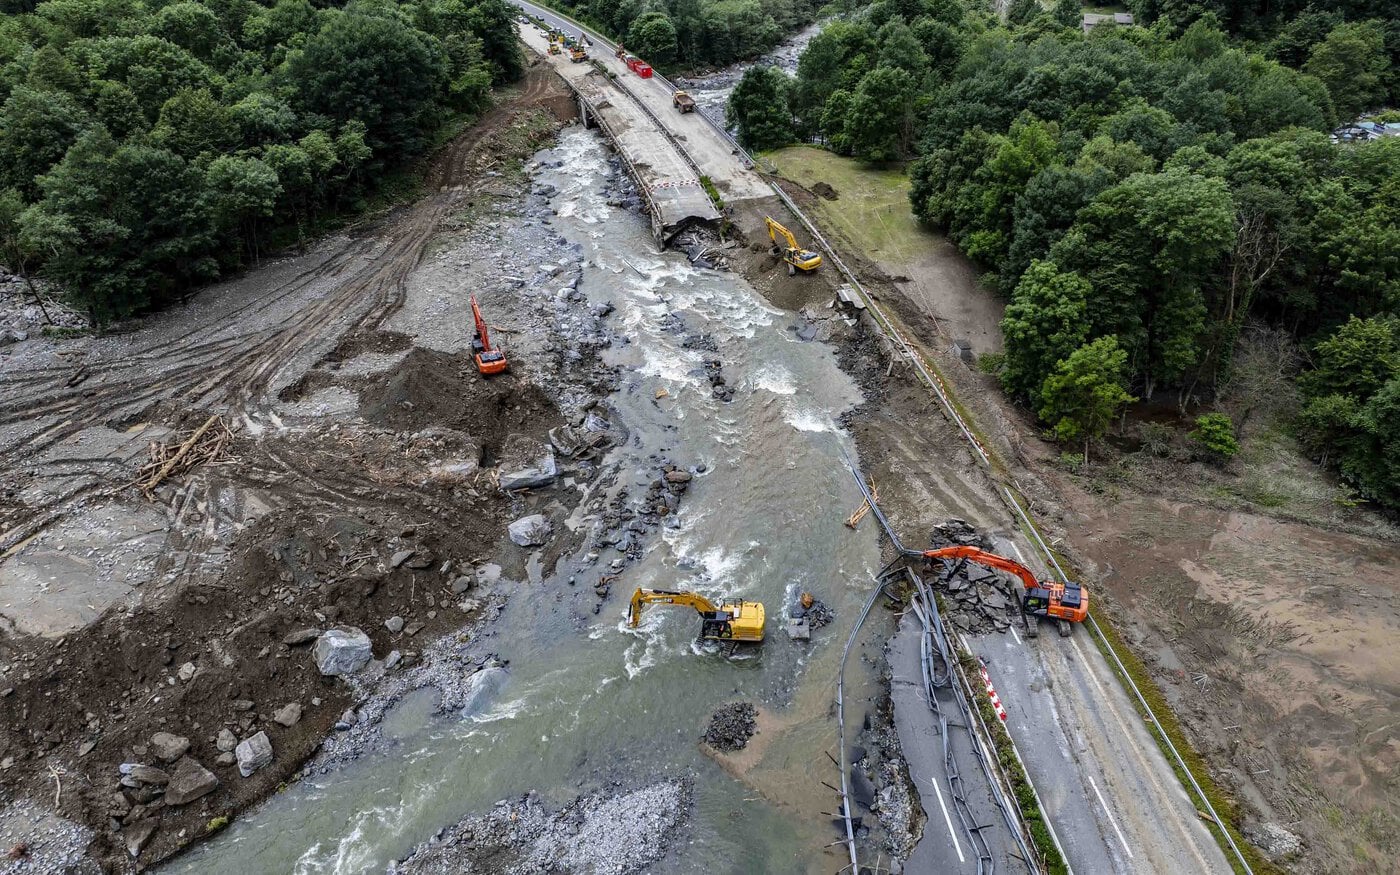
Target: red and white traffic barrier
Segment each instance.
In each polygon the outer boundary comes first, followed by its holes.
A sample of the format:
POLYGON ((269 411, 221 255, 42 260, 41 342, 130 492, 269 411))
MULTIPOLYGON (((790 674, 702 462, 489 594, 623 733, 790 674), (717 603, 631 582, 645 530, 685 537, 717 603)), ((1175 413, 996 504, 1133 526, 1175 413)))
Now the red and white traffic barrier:
POLYGON ((993 707, 999 719, 1005 722, 1007 719, 1007 714, 999 699, 985 666, 980 667, 981 675, 984 681, 986 691, 993 707))

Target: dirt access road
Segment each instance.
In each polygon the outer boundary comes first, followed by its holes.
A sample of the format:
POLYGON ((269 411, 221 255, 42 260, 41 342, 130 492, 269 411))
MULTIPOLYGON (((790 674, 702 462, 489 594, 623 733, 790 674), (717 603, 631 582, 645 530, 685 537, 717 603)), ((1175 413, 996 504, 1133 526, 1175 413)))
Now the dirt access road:
POLYGON ((494 555, 508 521, 533 509, 564 513, 555 498, 507 497, 493 487, 493 470, 542 445, 547 430, 575 416, 610 385, 580 337, 571 363, 561 350, 488 382, 477 377, 468 349, 472 325, 461 288, 473 288, 501 327, 541 324, 554 309, 522 276, 554 277, 574 255, 542 222, 525 221, 512 233, 520 251, 503 258, 489 218, 498 203, 520 197, 520 165, 573 109, 551 74, 531 69, 524 83, 434 159, 421 200, 195 297, 125 332, 67 340, 33 339, 5 348, 0 401, 0 832, 4 851, 23 839, 39 872, 82 859, 116 871, 163 858, 288 781, 336 724, 355 724, 355 687, 319 675, 308 648, 318 631, 335 626, 362 627, 372 639, 374 676, 413 664, 422 645, 448 630, 467 630, 495 615, 494 580, 526 573, 510 555, 494 555), (152 443, 180 441, 215 413, 231 432, 214 463, 155 486, 152 500, 130 486, 152 443), (260 731, 271 737, 274 761, 245 779, 233 765, 232 742, 260 731), (429 243, 465 213, 481 217, 486 231, 429 243), (152 767, 133 779, 124 763, 152 767))

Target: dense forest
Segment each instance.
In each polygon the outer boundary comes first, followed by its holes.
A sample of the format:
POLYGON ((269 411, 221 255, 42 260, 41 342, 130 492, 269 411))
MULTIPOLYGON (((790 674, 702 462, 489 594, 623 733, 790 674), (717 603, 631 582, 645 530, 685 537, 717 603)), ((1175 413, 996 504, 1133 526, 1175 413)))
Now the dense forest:
MULTIPOLYGON (((803 139, 872 162, 911 160, 911 207, 919 219, 953 239, 1006 299, 1004 356, 991 361, 1007 391, 1030 406, 1058 438, 1083 445, 1112 426, 1125 402, 1169 398, 1184 413, 1247 391, 1269 396, 1237 405, 1245 414, 1291 395, 1293 429, 1308 451, 1336 465, 1363 498, 1400 508, 1400 136, 1362 144, 1333 145, 1328 134, 1337 124, 1400 102, 1400 6, 1378 0, 1312 6, 1257 0, 1144 0, 1132 5, 1142 26, 1080 29, 1080 3, 1015 0, 1003 24, 975 0, 882 0, 830 24, 802 55, 795 80, 774 69, 750 70, 731 98, 730 118, 747 144, 764 149, 803 139)), ((1234 423, 1213 413, 1196 434, 1219 457, 1235 451, 1234 423)))
POLYGON ((601 30, 656 67, 663 69, 687 69, 728 64, 757 56, 813 20, 822 3, 812 0, 639 0, 550 0, 549 5, 554 5, 601 30))
POLYGON ((357 209, 385 172, 422 153, 447 119, 478 111, 488 103, 492 84, 515 80, 522 71, 512 7, 502 0, 355 0, 338 8, 302 0, 47 0, 36 4, 4 0, 9 9, 0 21, 0 263, 43 271, 99 324, 158 306, 256 257, 262 243, 328 213, 357 209))

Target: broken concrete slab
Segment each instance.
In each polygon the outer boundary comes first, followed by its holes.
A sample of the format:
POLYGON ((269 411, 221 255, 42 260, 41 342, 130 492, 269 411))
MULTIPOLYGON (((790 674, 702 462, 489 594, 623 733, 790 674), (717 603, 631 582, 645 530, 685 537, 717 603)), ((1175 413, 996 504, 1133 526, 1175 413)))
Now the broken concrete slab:
POLYGON ((500 488, 505 491, 535 488, 540 488, 554 482, 558 475, 558 468, 552 447, 524 435, 512 434, 504 442, 499 458, 498 466, 500 488))

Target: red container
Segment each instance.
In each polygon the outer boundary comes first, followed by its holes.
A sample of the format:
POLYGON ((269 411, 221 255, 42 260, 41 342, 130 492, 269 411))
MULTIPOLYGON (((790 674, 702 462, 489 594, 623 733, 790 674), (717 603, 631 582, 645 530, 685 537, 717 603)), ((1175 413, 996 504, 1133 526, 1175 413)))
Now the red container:
POLYGON ((643 62, 639 61, 634 68, 638 75, 642 78, 651 78, 653 74, 653 70, 651 66, 643 62))

